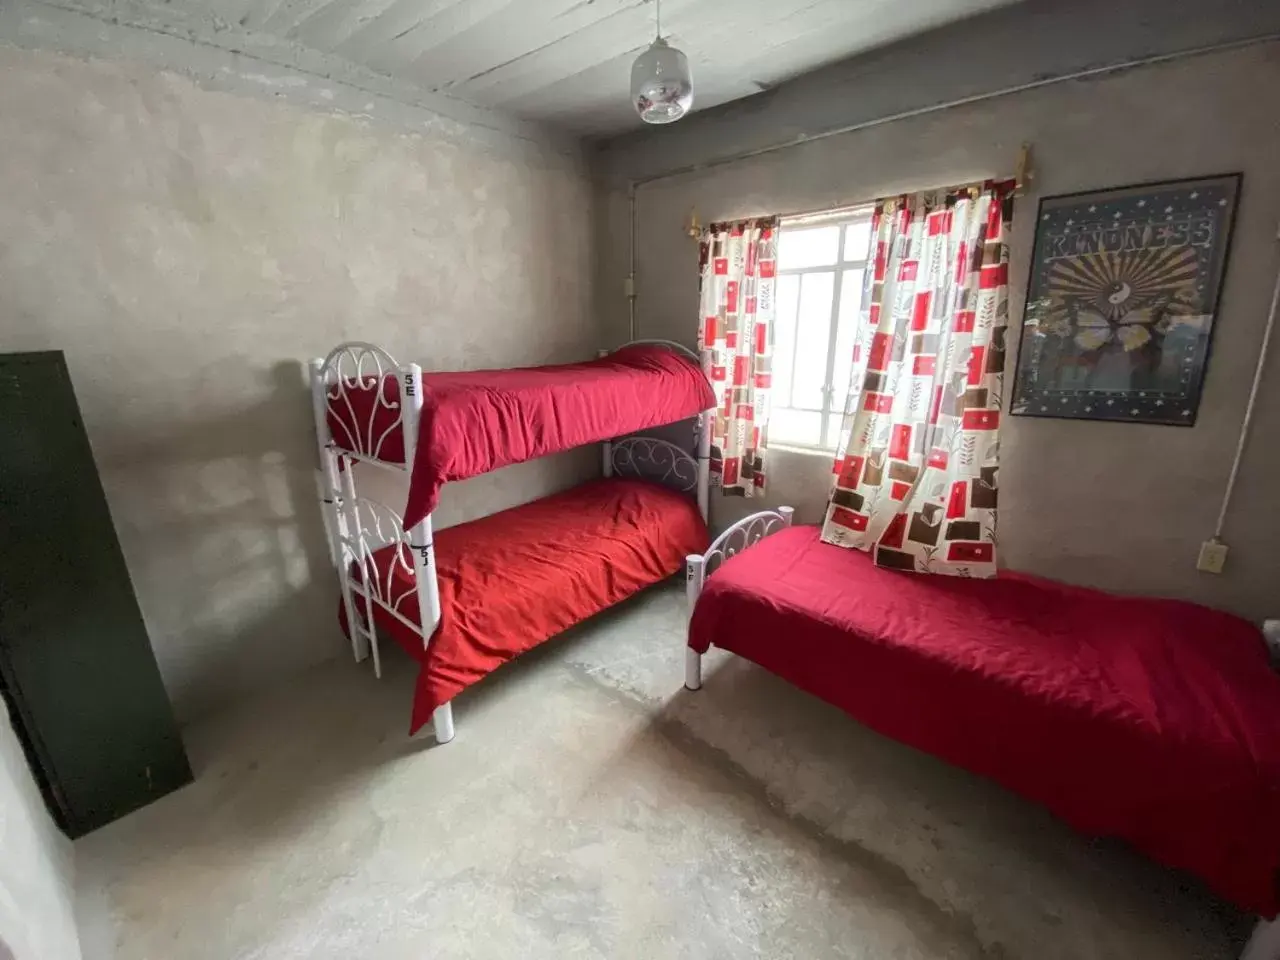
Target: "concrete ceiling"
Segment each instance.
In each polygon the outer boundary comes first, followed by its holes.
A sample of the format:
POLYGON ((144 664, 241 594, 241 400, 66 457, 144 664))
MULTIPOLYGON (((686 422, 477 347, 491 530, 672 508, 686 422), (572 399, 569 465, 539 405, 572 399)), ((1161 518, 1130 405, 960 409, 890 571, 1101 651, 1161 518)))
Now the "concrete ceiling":
MULTIPOLYGON (((142 0, 151 11, 182 22, 186 32, 226 35, 228 30, 326 54, 429 93, 444 95, 584 136, 604 136, 642 125, 628 104, 630 62, 653 39, 653 0, 150 0, 142 0)), ((695 110, 751 95, 800 74, 860 52, 1005 4, 1015 0, 662 0, 663 34, 690 57, 695 77, 695 110)), ((94 0, 70 0, 82 9, 94 0)))

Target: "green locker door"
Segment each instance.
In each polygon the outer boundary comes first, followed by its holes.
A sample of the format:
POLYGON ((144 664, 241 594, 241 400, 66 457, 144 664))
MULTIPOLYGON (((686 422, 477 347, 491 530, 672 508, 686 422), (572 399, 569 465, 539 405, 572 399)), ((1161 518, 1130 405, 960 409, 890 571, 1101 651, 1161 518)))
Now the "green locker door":
POLYGON ((125 565, 62 353, 0 354, 0 680, 29 757, 56 818, 71 837, 81 836, 191 781, 191 772, 125 565))

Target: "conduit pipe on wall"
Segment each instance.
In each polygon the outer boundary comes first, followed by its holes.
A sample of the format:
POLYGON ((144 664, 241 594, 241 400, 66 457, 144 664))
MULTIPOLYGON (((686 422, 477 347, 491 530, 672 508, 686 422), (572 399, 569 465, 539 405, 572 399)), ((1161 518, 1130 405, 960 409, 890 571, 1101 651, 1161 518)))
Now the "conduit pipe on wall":
MULTIPOLYGON (((1272 333, 1276 322, 1277 309, 1280 305, 1280 267, 1278 269, 1259 355, 1236 448, 1212 540, 1220 542, 1247 442, 1253 416, 1268 357, 1272 333)), ((1276 238, 1280 241, 1280 226, 1278 224, 1276 238)))
MULTIPOLYGON (((628 184, 630 228, 629 253, 629 274, 625 285, 629 304, 629 338, 637 338, 635 269, 636 261, 636 195, 639 187, 666 179, 707 170, 841 135, 962 106, 984 102, 1066 82, 1103 76, 1136 68, 1280 41, 1280 32, 1256 37, 1207 45, 1164 54, 1151 55, 1108 65, 1089 68, 952 100, 793 138, 789 140, 670 169, 662 172, 630 180, 628 184)), ((840 207, 869 201, 867 197, 832 205, 840 207)))

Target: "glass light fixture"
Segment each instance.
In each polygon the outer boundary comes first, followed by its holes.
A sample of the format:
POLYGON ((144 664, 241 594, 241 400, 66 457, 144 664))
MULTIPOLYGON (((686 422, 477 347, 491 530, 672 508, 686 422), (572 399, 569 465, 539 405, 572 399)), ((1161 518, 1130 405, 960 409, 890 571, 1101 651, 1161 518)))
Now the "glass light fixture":
POLYGON ((693 80, 687 57, 679 50, 670 46, 661 36, 660 0, 654 0, 656 15, 656 36, 654 42, 633 64, 631 78, 631 90, 633 103, 642 120, 652 124, 664 124, 676 121, 688 113, 693 101, 693 80))

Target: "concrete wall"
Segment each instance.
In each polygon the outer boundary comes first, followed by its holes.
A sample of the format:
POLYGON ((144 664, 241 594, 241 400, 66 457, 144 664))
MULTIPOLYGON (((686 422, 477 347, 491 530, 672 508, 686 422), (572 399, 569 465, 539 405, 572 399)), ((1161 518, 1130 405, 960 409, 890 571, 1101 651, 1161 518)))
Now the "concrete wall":
MULTIPOLYGON (((120 538, 168 689, 182 718, 345 649, 335 621, 336 585, 323 542, 312 477, 315 439, 300 362, 346 339, 368 339, 429 369, 474 368, 581 359, 593 355, 599 337, 591 309, 591 190, 580 156, 520 136, 441 120, 415 136, 387 125, 201 88, 188 78, 133 61, 103 61, 0 46, 0 350, 63 349, 68 361, 120 538)), ((595 471, 598 453, 586 451, 517 467, 447 489, 439 516, 445 525, 562 488, 595 471)))
MULTIPOLYGON (((1201 408, 1195 428, 1010 418, 1002 426, 1000 533, 1003 562, 1010 567, 1119 590, 1189 597, 1258 618, 1280 611, 1274 590, 1280 582, 1280 513, 1275 508, 1276 477, 1280 469, 1280 371, 1274 369, 1265 384, 1225 536, 1231 550, 1226 574, 1216 577, 1194 570, 1199 543, 1212 533, 1263 332, 1265 316, 1280 253, 1275 237, 1280 215, 1280 130, 1273 93, 1280 88, 1280 45, 1270 44, 1140 68, 1088 81, 1067 82, 899 121, 644 185, 637 192, 638 333, 690 341, 697 335, 696 248, 680 231, 693 206, 704 221, 752 214, 814 210, 908 190, 1012 174, 1019 143, 1034 143, 1037 168, 1031 191, 1019 204, 1012 240, 1012 318, 1021 318, 1038 196, 1156 180, 1243 170, 1245 184, 1201 408)), ((600 296, 613 339, 626 336, 625 303, 619 295, 626 269, 627 225, 625 196, 617 189, 600 193, 602 231, 608 240, 600 260, 600 296)), ((774 451, 769 503, 794 503, 806 521, 820 517, 829 483, 829 458, 774 451)), ((633 170, 632 159, 643 152, 649 169, 657 169, 655 156, 623 142, 609 145, 601 161, 605 171, 633 170)), ((715 500, 715 520, 722 522, 757 502, 715 500)), ((888 72, 866 88, 868 93, 905 78, 888 72)), ((683 143, 698 137, 694 117, 683 143)), ((969 45, 969 56, 986 60, 978 45, 969 45)), ((672 160, 688 159, 682 149, 672 149, 672 160)))
POLYGON ((73 910, 73 854, 70 842, 61 834, 51 820, 12 727, 8 711, 0 699, 0 887, 0 960, 79 960, 81 955, 73 910))
POLYGON ((669 127, 621 136, 605 143, 602 168, 613 179, 638 179, 687 165, 697 165, 856 125, 1096 68, 1218 44, 1280 34, 1280 5, 1268 0, 1070 0, 1022 0, 1016 4, 922 34, 802 76, 762 94, 694 114, 690 119, 669 127))

